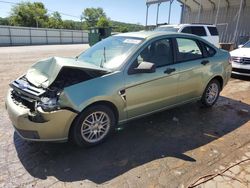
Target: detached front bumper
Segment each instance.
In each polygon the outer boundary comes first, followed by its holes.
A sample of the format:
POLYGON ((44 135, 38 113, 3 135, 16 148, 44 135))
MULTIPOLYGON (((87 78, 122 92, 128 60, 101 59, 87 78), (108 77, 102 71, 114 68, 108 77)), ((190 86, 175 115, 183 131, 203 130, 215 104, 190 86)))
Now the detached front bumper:
POLYGON ((77 114, 69 110, 63 110, 65 109, 49 112, 44 112, 41 108, 37 110, 37 114, 42 121, 36 121, 30 112, 30 109, 21 105, 15 103, 11 96, 11 91, 9 91, 7 95, 6 104, 6 108, 8 112, 11 121, 16 131, 22 138, 26 140, 37 141, 66 141, 68 138, 68 133, 71 125, 73 121, 77 114))

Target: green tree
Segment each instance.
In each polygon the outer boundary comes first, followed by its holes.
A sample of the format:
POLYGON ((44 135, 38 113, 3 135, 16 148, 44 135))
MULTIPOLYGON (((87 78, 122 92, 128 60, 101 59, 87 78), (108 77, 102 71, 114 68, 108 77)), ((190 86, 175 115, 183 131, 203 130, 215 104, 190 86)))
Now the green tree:
POLYGON ((47 27, 52 28, 60 29, 63 28, 63 22, 61 18, 61 16, 59 12, 54 12, 49 18, 48 20, 47 27))
POLYGON ((110 22, 106 17, 103 17, 99 18, 99 19, 97 23, 97 27, 110 27, 110 22))
POLYGON ((84 29, 84 23, 79 22, 71 20, 64 20, 62 24, 62 28, 67 29, 77 30, 81 30, 84 29))
POLYGON ((120 32, 124 33, 129 31, 129 28, 126 26, 122 26, 119 28, 119 32, 120 32))
POLYGON ((19 4, 12 7, 14 8, 11 9, 10 22, 11 25, 21 26, 34 27, 45 27, 48 19, 47 13, 47 9, 45 7, 43 3, 39 2, 33 2, 35 3, 27 2, 23 2, 19 4))
POLYGON ((115 32, 128 32, 139 31, 144 29, 144 26, 143 26, 139 24, 134 24, 126 23, 115 21, 111 21, 111 24, 113 28, 114 33, 115 32))
POLYGON ((0 25, 9 25, 9 19, 7 18, 1 18, 0 16, 0 25))
POLYGON ((74 29, 74 21, 70 20, 64 20, 63 23, 63 28, 68 29, 74 29))
POLYGON ((99 19, 103 17, 106 18, 106 15, 103 9, 101 8, 86 8, 83 12, 81 17, 86 21, 88 27, 92 27, 96 26, 99 19))

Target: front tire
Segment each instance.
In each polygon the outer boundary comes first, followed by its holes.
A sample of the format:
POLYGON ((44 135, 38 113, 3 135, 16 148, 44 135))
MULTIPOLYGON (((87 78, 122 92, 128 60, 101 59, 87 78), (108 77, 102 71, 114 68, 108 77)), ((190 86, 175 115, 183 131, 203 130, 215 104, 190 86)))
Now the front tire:
POLYGON ((210 81, 205 89, 205 90, 202 97, 201 102, 203 105, 203 106, 207 107, 211 107, 215 104, 218 99, 221 89, 221 87, 219 81, 215 79, 214 79, 210 81))
POLYGON ((71 136, 72 141, 77 145, 81 147, 86 146, 84 147, 93 146, 99 144, 106 140, 107 137, 113 132, 116 122, 115 116, 113 111, 109 107, 102 105, 93 105, 88 108, 79 114, 79 115, 72 125, 71 136))

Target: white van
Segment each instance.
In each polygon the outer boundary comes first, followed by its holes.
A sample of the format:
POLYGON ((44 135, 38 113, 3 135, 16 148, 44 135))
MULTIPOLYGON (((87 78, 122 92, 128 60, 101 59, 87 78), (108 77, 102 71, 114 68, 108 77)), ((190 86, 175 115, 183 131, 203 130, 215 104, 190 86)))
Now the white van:
POLYGON ((217 47, 219 47, 219 34, 217 29, 215 25, 203 24, 180 24, 176 25, 162 25, 156 28, 155 31, 167 31, 174 32, 187 33, 197 35, 203 38, 213 44, 217 47))

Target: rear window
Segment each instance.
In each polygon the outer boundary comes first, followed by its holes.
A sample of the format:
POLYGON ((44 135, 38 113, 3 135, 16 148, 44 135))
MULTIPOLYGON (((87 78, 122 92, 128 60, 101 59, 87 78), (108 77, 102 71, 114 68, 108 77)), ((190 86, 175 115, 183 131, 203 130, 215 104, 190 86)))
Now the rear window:
POLYGON ((214 36, 218 36, 218 31, 216 27, 208 27, 208 29, 211 35, 214 36))

